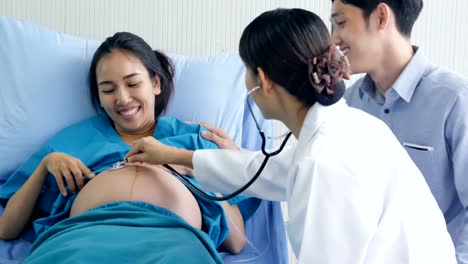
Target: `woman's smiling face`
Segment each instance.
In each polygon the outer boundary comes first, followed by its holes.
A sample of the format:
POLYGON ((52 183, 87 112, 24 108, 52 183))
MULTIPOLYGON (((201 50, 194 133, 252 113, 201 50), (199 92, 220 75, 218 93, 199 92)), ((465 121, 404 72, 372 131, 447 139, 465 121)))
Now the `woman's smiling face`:
POLYGON ((155 121, 155 96, 161 93, 159 78, 157 76, 151 77, 148 71, 138 58, 133 55, 132 53, 120 50, 115 50, 101 58, 96 67, 96 71, 100 102, 102 107, 113 121, 116 129, 119 134, 140 134, 154 129, 155 121))

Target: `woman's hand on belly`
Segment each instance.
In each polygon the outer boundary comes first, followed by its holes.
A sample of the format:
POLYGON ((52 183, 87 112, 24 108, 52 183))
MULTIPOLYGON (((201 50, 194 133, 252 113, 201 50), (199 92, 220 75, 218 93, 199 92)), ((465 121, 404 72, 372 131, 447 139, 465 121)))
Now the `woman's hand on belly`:
POLYGON ((44 159, 45 164, 48 171, 54 176, 57 183, 59 189, 63 196, 67 196, 66 185, 68 185, 70 191, 73 193, 82 189, 85 183, 84 180, 84 175, 91 179, 95 177, 95 175, 81 160, 64 153, 54 152, 47 155, 44 159))

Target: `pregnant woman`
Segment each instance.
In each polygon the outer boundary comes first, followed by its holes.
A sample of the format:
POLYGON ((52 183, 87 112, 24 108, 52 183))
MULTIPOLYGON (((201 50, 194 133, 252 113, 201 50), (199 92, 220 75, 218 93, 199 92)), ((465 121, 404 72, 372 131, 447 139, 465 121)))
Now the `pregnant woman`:
MULTIPOLYGON (((215 148, 215 144, 204 139, 199 135, 203 129, 200 125, 186 124, 174 118, 160 116, 165 109, 173 90, 173 66, 168 57, 150 47, 144 40, 132 33, 116 33, 102 43, 94 55, 89 74, 91 100, 98 111, 98 115, 66 128, 54 136, 13 174, 0 190, 0 204, 6 208, 0 219, 0 239, 16 239, 32 221, 37 237, 24 263, 68 263, 72 261, 79 263, 127 263, 153 263, 161 261, 173 263, 223 263, 215 249, 221 246, 233 253, 239 253, 245 245, 244 222, 236 203, 243 198, 223 203, 210 202, 197 198, 180 182, 162 167, 143 163, 126 164, 120 168, 112 167, 121 162, 133 142, 149 135, 174 147, 190 149, 215 148)), ((190 169, 176 166, 184 174, 190 174, 190 169)))

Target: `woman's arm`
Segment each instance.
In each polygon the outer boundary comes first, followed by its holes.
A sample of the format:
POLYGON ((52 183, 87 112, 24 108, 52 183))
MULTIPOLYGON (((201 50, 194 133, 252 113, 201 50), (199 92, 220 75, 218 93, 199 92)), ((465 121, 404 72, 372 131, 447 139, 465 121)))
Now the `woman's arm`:
POLYGON ((230 252, 236 254, 240 253, 245 246, 246 242, 246 236, 245 232, 244 221, 239 209, 237 205, 230 205, 228 202, 224 201, 222 203, 226 216, 228 220, 229 230, 230 230, 229 235, 224 241, 222 245, 230 252))
POLYGON ((41 191, 42 187, 49 172, 54 176, 62 195, 67 196, 66 186, 68 186, 71 192, 75 192, 81 189, 84 185, 84 181, 83 176, 85 175, 92 179, 95 175, 78 159, 63 153, 53 152, 44 157, 39 165, 29 178, 9 200, 0 219, 0 239, 8 240, 15 239, 23 230, 30 219, 41 191))
POLYGON ((45 163, 44 158, 31 176, 25 183, 9 200, 0 219, 0 239, 8 240, 15 239, 23 230, 31 216, 42 187, 48 173, 45 163))
MULTIPOLYGON (((240 253, 245 246, 246 242, 246 236, 244 222, 242 215, 237 205, 230 205, 227 201, 223 201, 222 205, 228 219, 228 223, 230 232, 229 235, 223 243, 223 245, 226 249, 232 253, 236 254, 240 253)), ((224 149, 239 150, 239 148, 227 134, 224 130, 221 129, 206 123, 201 122, 201 126, 202 125, 210 131, 208 132, 204 130, 201 134, 204 138, 213 142, 218 145, 219 148, 224 149)), ((193 159, 193 154, 191 158, 193 159)))

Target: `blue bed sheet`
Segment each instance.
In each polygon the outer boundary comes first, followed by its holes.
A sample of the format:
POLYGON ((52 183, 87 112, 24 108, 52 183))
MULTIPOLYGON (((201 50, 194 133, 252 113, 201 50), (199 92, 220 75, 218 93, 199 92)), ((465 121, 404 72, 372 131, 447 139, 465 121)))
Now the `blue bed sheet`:
MULTIPOLYGON (((285 232, 279 203, 266 201, 263 201, 254 216, 246 222, 246 231, 249 242, 241 253, 236 255, 223 252, 220 253, 224 263, 240 263, 249 264, 253 263, 262 264, 269 264, 276 263, 281 264, 288 263, 287 242, 284 236, 285 232)), ((0 240, 0 263, 5 264, 19 264, 24 259, 32 245, 32 239, 34 236, 34 230, 31 228, 19 239, 11 241, 0 240)), ((0 214, 4 211, 0 206, 0 214)))
POLYGON ((191 226, 184 220, 170 211, 147 203, 134 201, 110 202, 81 214, 64 220, 56 224, 40 235, 33 245, 29 254, 23 262, 25 264, 74 263, 183 263, 189 264, 208 263, 218 264, 223 263, 211 238, 204 232, 191 226))

